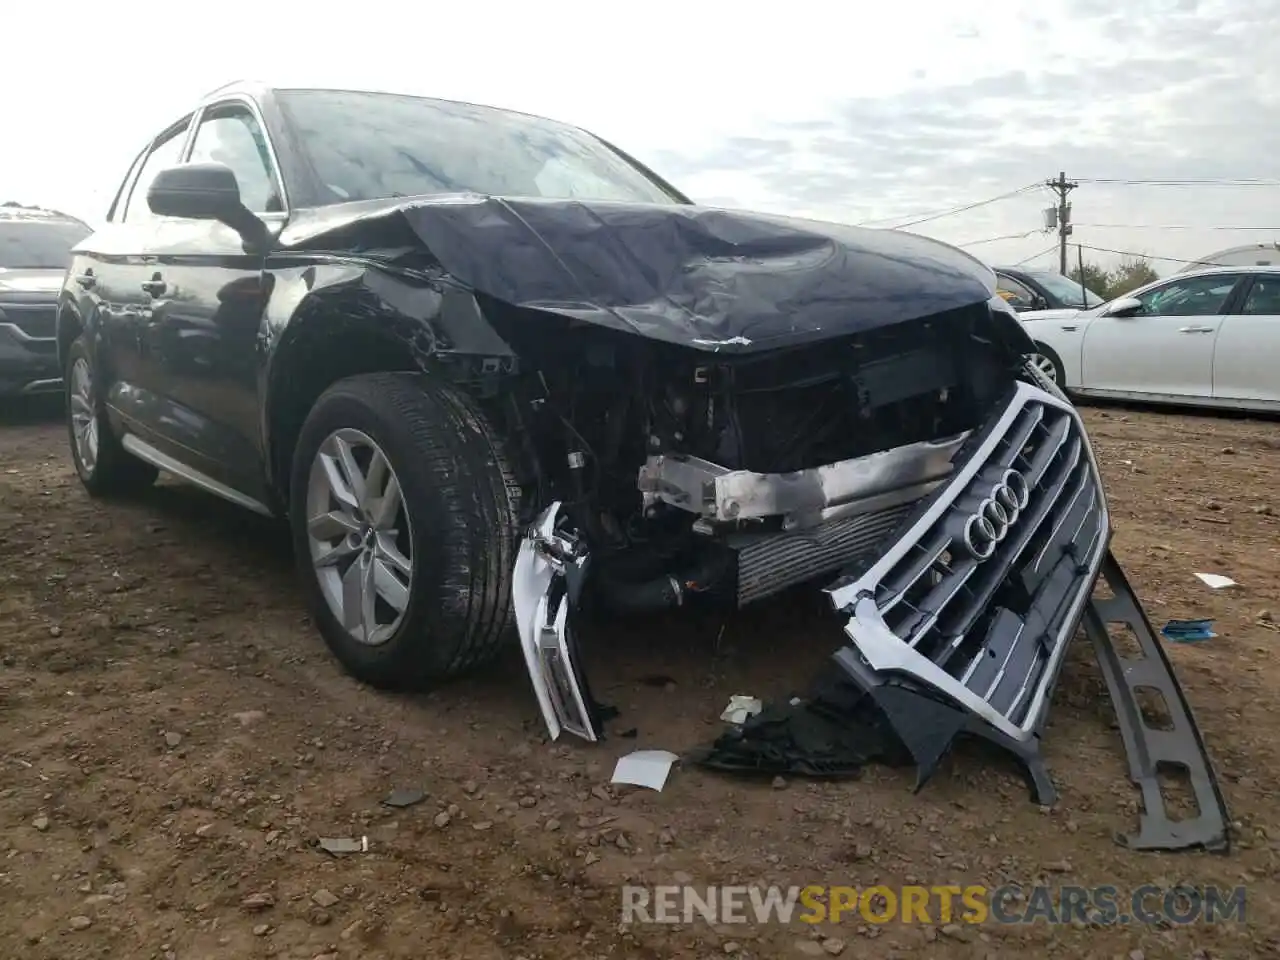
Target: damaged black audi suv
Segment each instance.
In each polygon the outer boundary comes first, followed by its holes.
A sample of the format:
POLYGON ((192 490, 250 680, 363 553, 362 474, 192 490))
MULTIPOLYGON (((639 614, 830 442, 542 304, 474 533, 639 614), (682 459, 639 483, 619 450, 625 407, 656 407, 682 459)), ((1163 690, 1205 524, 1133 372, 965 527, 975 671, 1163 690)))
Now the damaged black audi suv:
MULTIPOLYGON (((379 688, 438 684, 519 645, 549 734, 601 739, 605 720, 581 669, 584 610, 636 615, 701 603, 744 607, 803 583, 825 590, 843 623, 831 665, 875 701, 924 768, 962 731, 995 740, 1039 771, 1037 743, 1068 642, 1103 609, 1090 599, 1100 575, 1143 618, 1109 555, 1111 524, 1097 463, 1077 410, 1026 358, 1034 348, 985 265, 956 248, 913 234, 699 206, 626 152, 577 127, 506 110, 411 96, 238 83, 214 92, 150 141, 127 172, 102 228, 78 246, 63 289, 57 331, 74 465, 91 495, 137 493, 163 471, 261 514, 288 519, 309 609, 329 649, 352 675, 379 688)), ((1175 684, 1169 671, 1156 644, 1148 683, 1175 684)), ((1131 696, 1121 669, 1111 696, 1131 696)))

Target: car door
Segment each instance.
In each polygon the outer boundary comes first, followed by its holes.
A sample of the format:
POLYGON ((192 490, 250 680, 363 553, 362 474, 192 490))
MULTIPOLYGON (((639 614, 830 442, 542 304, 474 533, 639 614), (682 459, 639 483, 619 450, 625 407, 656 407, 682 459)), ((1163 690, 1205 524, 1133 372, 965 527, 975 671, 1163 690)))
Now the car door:
POLYGON ((1112 314, 1109 307, 1089 323, 1084 335, 1081 385, 1084 389, 1136 394, 1158 394, 1193 399, 1209 399, 1212 395, 1214 344, 1240 275, 1233 273, 1215 273, 1172 278, 1133 295, 1141 306, 1134 313, 1112 314))
POLYGON ((1223 321, 1215 346, 1213 366, 1213 396, 1215 400, 1239 401, 1244 405, 1266 408, 1280 403, 1280 273, 1259 273, 1248 279, 1241 293, 1238 308, 1230 311, 1223 321))
POLYGON ((146 204, 146 191, 157 171, 178 162, 185 145, 191 114, 157 135, 134 162, 102 226, 79 247, 72 265, 72 274, 78 287, 85 292, 80 299, 80 311, 87 330, 93 331, 91 342, 99 372, 99 385, 113 415, 127 417, 130 429, 152 432, 160 428, 156 406, 149 401, 154 387, 142 351, 142 333, 148 305, 141 285, 149 275, 145 250, 160 219, 152 214, 146 204))
MULTIPOLYGON (((247 253, 240 233, 217 221, 167 218, 163 228, 155 232, 147 252, 154 258, 151 303, 143 334, 144 349, 155 372, 156 391, 166 413, 168 452, 210 479, 261 504, 267 502, 258 401, 257 375, 263 317, 270 283, 263 250, 247 253)), ((277 233, 285 218, 281 183, 259 114, 252 102, 238 97, 204 107, 198 115, 185 162, 220 162, 235 173, 244 205, 277 233)))

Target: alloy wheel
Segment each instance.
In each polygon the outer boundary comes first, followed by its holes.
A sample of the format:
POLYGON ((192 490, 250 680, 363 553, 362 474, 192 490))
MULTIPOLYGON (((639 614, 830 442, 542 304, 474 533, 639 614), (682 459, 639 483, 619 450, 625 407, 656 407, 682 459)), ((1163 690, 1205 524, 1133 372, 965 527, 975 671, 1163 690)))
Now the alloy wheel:
POLYGON ((1033 366, 1051 382, 1057 382, 1057 375, 1056 366, 1050 358, 1038 353, 1033 353, 1028 357, 1033 366))
POLYGON ((344 428, 331 433, 319 447, 310 467, 306 507, 307 529, 311 560, 322 593, 334 617, 356 642, 380 646, 392 637, 402 621, 409 604, 414 569, 411 526, 397 476, 384 452, 373 439, 359 430, 344 428))
POLYGON ((76 359, 71 370, 71 389, 69 393, 69 401, 73 440, 77 456, 86 473, 93 473, 98 455, 98 424, 94 402, 92 373, 87 361, 82 357, 76 359))

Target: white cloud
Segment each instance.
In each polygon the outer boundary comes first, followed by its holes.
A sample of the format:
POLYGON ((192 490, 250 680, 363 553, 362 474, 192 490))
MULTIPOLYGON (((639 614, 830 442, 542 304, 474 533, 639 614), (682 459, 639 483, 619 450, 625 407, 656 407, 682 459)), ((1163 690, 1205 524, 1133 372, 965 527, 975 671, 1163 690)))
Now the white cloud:
MULTIPOLYGON (((1075 0, 1004 0, 847 5, 802 0, 770 5, 654 2, 624 6, 557 0, 534 5, 480 0, 458 5, 393 4, 345 6, 222 0, 206 12, 140 1, 77 16, 77 29, 67 29, 65 9, 24 3, 5 13, 8 37, 48 37, 47 53, 0 58, 4 140, 0 155, 0 199, 17 199, 98 217, 141 144, 209 90, 231 79, 253 77, 281 84, 383 89, 511 106, 587 126, 640 157, 700 201, 855 222, 910 215, 960 205, 1066 172, 1078 178, 1176 179, 1272 176, 1280 147, 1280 63, 1273 36, 1280 0, 1075 0)), ((1280 225, 1280 187, 1119 186, 1084 183, 1072 195, 1081 243, 1188 259, 1237 243, 1280 240, 1280 233, 1214 231, 1215 225, 1280 225), (1199 229, 1161 230, 1091 226, 1085 224, 1186 224, 1199 229)), ((913 228, 957 243, 1036 230, 1051 196, 1037 189, 1022 196, 913 228)), ((969 248, 990 261, 1016 261, 1050 245, 1052 237, 1033 236, 969 248)))

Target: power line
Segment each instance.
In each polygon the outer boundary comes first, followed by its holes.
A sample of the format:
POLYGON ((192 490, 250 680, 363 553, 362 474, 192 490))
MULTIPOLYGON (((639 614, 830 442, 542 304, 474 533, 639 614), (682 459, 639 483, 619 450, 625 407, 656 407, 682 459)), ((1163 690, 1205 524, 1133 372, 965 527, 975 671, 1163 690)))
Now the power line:
POLYGON ((1280 226, 1262 226, 1258 225, 1238 226, 1195 225, 1173 224, 1125 224, 1103 223, 1082 223, 1077 226, 1097 228, 1136 229, 1185 230, 1249 231, 1254 230, 1261 231, 1280 232, 1280 226))
POLYGON ((1155 260, 1174 263, 1213 266, 1213 264, 1203 260, 1191 260, 1169 257, 1156 256, 1151 254, 1097 247, 1085 244, 1076 244, 1082 249, 1148 260, 1155 260))
MULTIPOLYGON (((1007 199, 1022 195, 1040 187, 1040 183, 1032 183, 1012 191, 982 200, 943 210, 921 215, 912 215, 919 217, 896 225, 887 229, 898 229, 954 215, 1007 199)), ((862 221, 856 226, 865 226, 877 223, 886 223, 898 218, 889 217, 862 221)))
POLYGON ((1016 262, 1013 266, 1020 266, 1037 259, 1047 254, 1058 250, 1058 243, 1055 244, 1033 255, 1016 262))
POLYGON ((1272 178, 1233 178, 1175 179, 1138 179, 1116 178, 1077 178, 1078 183, 1120 185, 1177 186, 1259 186, 1280 187, 1280 180, 1272 178))
POLYGON ((999 236, 981 239, 958 244, 956 245, 962 248, 1005 240, 1024 239, 1030 236, 1043 233, 1043 230, 1031 230, 1023 233, 999 236))

